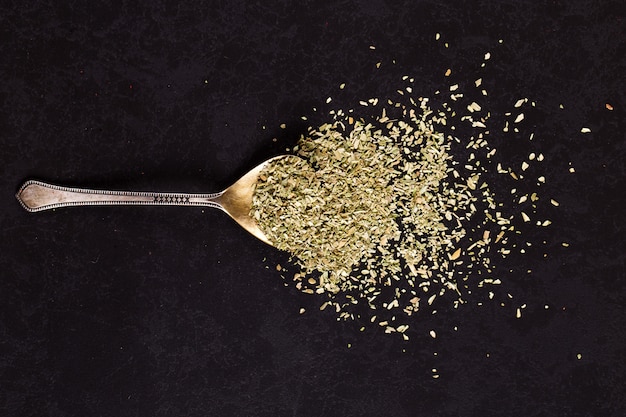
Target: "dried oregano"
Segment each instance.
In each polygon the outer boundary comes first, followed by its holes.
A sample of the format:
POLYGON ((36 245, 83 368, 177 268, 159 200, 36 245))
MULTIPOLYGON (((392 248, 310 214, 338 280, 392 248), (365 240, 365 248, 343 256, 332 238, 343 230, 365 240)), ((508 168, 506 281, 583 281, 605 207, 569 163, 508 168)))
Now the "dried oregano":
MULTIPOLYGON (((325 294, 327 298, 320 308, 333 306, 340 318, 355 318, 359 306, 369 306, 370 321, 382 326, 386 332, 404 333, 409 327, 403 320, 419 309, 422 298, 431 306, 437 298, 451 293, 455 308, 473 289, 501 283, 490 260, 492 255, 507 256, 511 250, 507 245, 509 235, 517 233, 512 222, 514 214, 506 215, 484 179, 485 163, 497 153, 486 140, 489 115, 480 104, 473 102, 466 106, 468 114, 456 117, 453 109, 445 104, 442 111, 434 112, 429 108, 427 99, 414 100, 410 98, 401 104, 373 99, 360 104, 378 110, 378 116, 357 118, 354 112, 333 111, 333 122, 309 130, 299 141, 291 158, 278 159, 262 172, 254 195, 251 213, 269 239, 277 248, 290 252, 301 270, 294 275, 297 288, 304 292, 325 294), (445 130, 448 116, 467 124, 475 133, 465 140, 452 136, 455 127, 445 130), (470 283, 470 275, 479 277, 470 283)), ((497 171, 517 180, 524 177, 498 163, 497 171)), ((450 97, 454 102, 463 96, 456 85, 450 97)))

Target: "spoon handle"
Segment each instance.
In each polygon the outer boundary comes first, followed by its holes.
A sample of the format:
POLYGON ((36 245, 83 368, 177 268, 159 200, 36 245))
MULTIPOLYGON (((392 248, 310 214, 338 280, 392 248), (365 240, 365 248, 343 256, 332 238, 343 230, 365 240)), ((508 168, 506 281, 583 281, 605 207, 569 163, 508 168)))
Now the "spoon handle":
POLYGON ((122 191, 100 190, 67 187, 49 184, 41 181, 30 180, 24 183, 16 195, 16 197, 24 208, 28 211, 33 212, 64 207, 91 205, 148 205, 171 206, 207 206, 224 210, 217 200, 224 193, 202 194, 122 191))

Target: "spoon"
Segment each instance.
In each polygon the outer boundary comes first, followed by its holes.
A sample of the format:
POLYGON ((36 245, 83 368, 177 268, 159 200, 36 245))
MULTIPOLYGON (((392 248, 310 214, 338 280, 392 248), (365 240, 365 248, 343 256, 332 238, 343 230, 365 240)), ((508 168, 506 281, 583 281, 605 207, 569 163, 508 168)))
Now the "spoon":
POLYGON ((90 205, 147 205, 170 206, 209 206, 224 211, 240 225, 253 235, 267 244, 273 245, 260 228, 257 222, 250 214, 253 196, 261 171, 271 163, 278 159, 287 157, 298 158, 294 156, 282 155, 267 160, 255 167, 222 192, 206 194, 170 193, 152 192, 99 190, 80 188, 73 188, 55 185, 35 180, 30 180, 24 183, 15 196, 28 212, 35 212, 63 207, 90 205))

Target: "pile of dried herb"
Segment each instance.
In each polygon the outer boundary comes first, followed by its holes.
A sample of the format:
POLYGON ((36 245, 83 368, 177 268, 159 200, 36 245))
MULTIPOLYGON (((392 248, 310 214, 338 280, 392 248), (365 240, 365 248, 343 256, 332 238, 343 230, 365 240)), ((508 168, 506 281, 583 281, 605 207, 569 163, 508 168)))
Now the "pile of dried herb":
MULTIPOLYGON (((444 103, 442 111, 434 112, 428 107, 428 99, 414 99, 403 94, 402 104, 372 99, 360 103, 370 109, 378 109, 377 116, 355 117, 355 112, 332 111, 333 121, 308 131, 293 150, 299 158, 279 159, 263 171, 253 199, 252 215, 275 246, 291 253, 302 270, 294 275, 295 287, 306 293, 326 294, 321 309, 333 306, 340 318, 354 318, 359 305, 369 307, 371 322, 376 323, 389 333, 398 332, 407 340, 408 317, 418 310, 423 298, 429 306, 444 295, 457 307, 472 290, 502 283, 493 270, 492 255, 504 257, 510 253, 509 236, 518 232, 514 226, 517 216, 526 223, 532 219, 523 211, 505 214, 485 178, 487 161, 491 161, 496 152, 487 141, 489 112, 473 101, 465 106, 464 114, 457 114, 452 106, 444 103), (472 132, 464 139, 457 138, 451 120, 465 124, 472 132)), ((540 161, 544 156, 531 154, 519 173, 498 163, 496 172, 518 181, 531 162, 540 161)), ((536 213, 537 193, 519 195, 519 205, 536 213)), ((502 131, 515 130, 525 116, 520 112, 506 122, 502 131)), ((450 98, 455 105, 464 98, 457 85, 451 85, 450 98)), ((514 104, 516 112, 529 101, 521 99, 514 104)), ((550 220, 537 220, 537 226, 549 226, 550 220)), ((482 88, 480 78, 473 87, 482 88)), ((517 196, 517 189, 511 189, 511 195, 517 196)), ((516 309, 519 316, 525 304, 516 309)))
MULTIPOLYGON (((253 200, 253 215, 274 245, 293 254, 303 270, 295 279, 307 279, 305 285, 300 282, 299 288, 309 292, 336 294, 340 292, 348 294, 347 303, 357 303, 360 297, 374 307, 383 287, 397 288, 397 293, 384 303, 388 310, 400 308, 409 315, 419 307, 419 294, 426 292, 433 281, 433 271, 437 271, 434 281, 457 291, 457 285, 450 264, 460 256, 461 249, 458 245, 467 232, 462 222, 474 215, 476 210, 474 203, 481 194, 488 198, 489 194, 485 184, 479 182, 480 174, 472 174, 461 180, 452 166, 449 151, 452 139, 437 132, 434 125, 439 120, 422 101, 419 107, 403 109, 402 119, 390 119, 383 110, 382 115, 367 121, 347 117, 311 130, 301 138, 295 151, 302 159, 282 159, 271 165, 263 172, 253 200)), ((331 302, 339 312, 344 310, 345 304, 331 302)))

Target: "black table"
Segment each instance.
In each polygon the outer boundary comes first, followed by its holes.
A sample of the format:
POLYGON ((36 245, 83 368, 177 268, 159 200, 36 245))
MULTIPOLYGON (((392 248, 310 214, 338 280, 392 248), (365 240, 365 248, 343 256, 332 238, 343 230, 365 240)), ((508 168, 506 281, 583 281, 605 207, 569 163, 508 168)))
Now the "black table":
MULTIPOLYGON (((626 41, 623 1, 451 1, 379 1, 357 2, 149 2, 102 1, 83 6, 69 2, 8 2, 0 16, 0 163, 0 414, 10 416, 596 416, 623 416, 626 410, 626 292, 624 218, 626 187, 624 165, 626 41), (483 99, 497 121, 522 97, 535 102, 522 125, 524 132, 534 132, 534 140, 494 132, 500 158, 519 163, 531 152, 544 153, 542 194, 559 201, 549 228, 529 228, 524 237, 539 243, 502 261, 503 289, 515 298, 509 305, 527 304, 520 319, 513 308, 487 303, 417 315, 407 343, 370 325, 362 332, 358 323, 338 321, 330 310, 319 311, 319 299, 294 289, 289 276, 298 270, 288 257, 248 235, 223 213, 203 208, 137 207, 68 208, 34 214, 24 212, 13 196, 23 181, 32 178, 91 188, 202 192, 218 191, 259 162, 292 146, 308 127, 325 122, 330 108, 359 108, 359 100, 393 95, 403 75, 414 76, 413 93, 435 98, 451 84, 469 85, 481 77, 489 95, 483 99)), ((506 194, 511 178, 500 176, 493 189, 506 194)))

